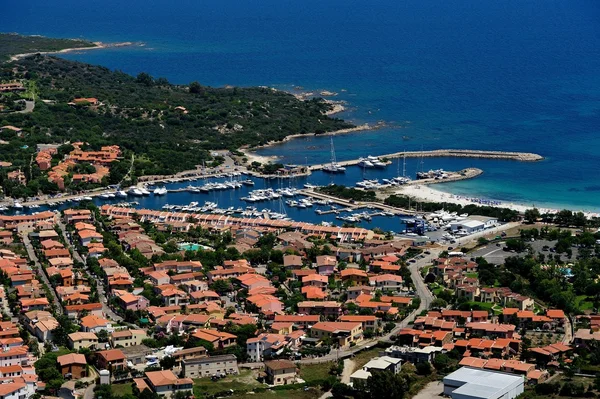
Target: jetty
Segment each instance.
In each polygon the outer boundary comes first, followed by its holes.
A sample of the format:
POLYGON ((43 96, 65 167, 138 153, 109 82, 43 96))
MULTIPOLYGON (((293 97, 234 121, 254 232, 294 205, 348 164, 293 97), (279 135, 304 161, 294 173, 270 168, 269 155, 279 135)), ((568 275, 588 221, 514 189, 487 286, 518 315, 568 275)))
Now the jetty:
POLYGON ((478 168, 467 168, 457 172, 447 172, 448 176, 442 179, 431 178, 423 179, 412 180, 406 183, 406 185, 427 185, 432 184, 453 182, 463 180, 474 178, 482 174, 483 174, 483 170, 478 168))
MULTIPOLYGON (((533 162, 543 160, 542 156, 534 153, 514 152, 497 151, 475 150, 439 149, 441 150, 421 151, 406 151, 387 154, 377 156, 381 159, 391 159, 405 157, 411 158, 438 157, 455 157, 472 158, 493 159, 512 160, 526 162, 533 162)), ((358 159, 344 161, 338 161, 337 164, 344 166, 352 166, 356 165, 361 161, 358 159)), ((330 163, 325 163, 309 166, 309 170, 321 170, 330 163)))
POLYGON ((339 209, 340 212, 349 212, 360 208, 377 209, 384 212, 390 212, 398 216, 412 216, 421 214, 420 212, 394 207, 378 202, 352 201, 339 198, 309 189, 300 189, 300 194, 310 197, 327 200, 338 205, 344 206, 344 209, 339 209))

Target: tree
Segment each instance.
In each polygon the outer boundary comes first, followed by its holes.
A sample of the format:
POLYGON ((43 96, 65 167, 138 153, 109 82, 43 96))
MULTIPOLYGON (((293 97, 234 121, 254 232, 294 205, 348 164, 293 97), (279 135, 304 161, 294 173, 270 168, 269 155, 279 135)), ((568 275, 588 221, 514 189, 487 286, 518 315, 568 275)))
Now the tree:
POLYGON ((541 216, 540 212, 537 208, 533 208, 531 209, 527 209, 524 214, 524 218, 526 222, 532 224, 536 222, 541 216))
POLYGON ((416 364, 416 366, 417 374, 425 376, 430 375, 432 371, 431 368, 431 366, 429 362, 420 362, 416 364))
POLYGON ((448 305, 446 301, 445 300, 440 298, 437 298, 433 300, 430 305, 430 308, 444 308, 448 305))
POLYGON ((151 75, 147 74, 149 73, 142 72, 137 75, 136 80, 137 83, 143 84, 147 86, 152 86, 154 82, 154 80, 151 75))
POLYGON ((374 373, 367 381, 366 384, 359 387, 360 397, 369 398, 387 398, 402 399, 404 396, 408 388, 408 383, 402 376, 388 371, 374 373))
POLYGON ((171 356, 165 356, 164 358, 160 360, 160 367, 164 370, 170 370, 174 368, 176 364, 176 363, 175 359, 171 356))
POLYGON ((108 333, 106 330, 102 329, 103 330, 98 331, 98 333, 96 334, 100 343, 104 343, 108 342, 108 333))
POLYGON ((190 83, 189 88, 189 92, 195 94, 199 94, 204 92, 203 87, 196 81, 194 81, 190 83))
POLYGON ((385 324, 384 328, 384 332, 387 333, 391 332, 395 327, 397 325, 393 322, 389 322, 385 324))
POLYGON ((445 371, 449 366, 451 362, 451 360, 449 356, 445 354, 438 354, 434 359, 434 367, 439 371, 445 371))

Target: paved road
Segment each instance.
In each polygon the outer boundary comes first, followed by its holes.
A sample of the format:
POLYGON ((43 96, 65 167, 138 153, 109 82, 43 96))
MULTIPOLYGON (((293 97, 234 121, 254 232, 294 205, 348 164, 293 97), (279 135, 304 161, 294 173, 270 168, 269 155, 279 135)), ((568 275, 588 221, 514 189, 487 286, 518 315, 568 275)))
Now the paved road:
POLYGON ((35 101, 25 100, 25 109, 20 111, 16 111, 15 113, 32 113, 35 107, 35 101))
POLYGON ((51 285, 45 270, 39 262, 34 249, 26 232, 21 235, 21 236, 29 258, 34 263, 37 268, 37 273, 44 283, 48 286, 52 296, 52 300, 55 305, 57 314, 63 314, 63 309, 61 304, 57 297, 57 296, 52 285, 51 285))
POLYGON ((96 385, 97 384, 90 384, 86 389, 83 396, 83 399, 94 399, 94 389, 96 385))
MULTIPOLYGON (((96 279, 96 286, 98 294, 99 300, 102 306, 104 314, 109 318, 114 321, 121 321, 124 319, 111 310, 113 309, 108 306, 108 302, 105 294, 103 281, 96 279)), ((72 245, 72 241, 68 239, 67 232, 67 228, 66 226, 59 217, 57 223, 62 231, 63 237, 66 243, 72 247, 73 257, 78 261, 82 263, 87 267, 87 263, 85 259, 77 252, 76 247, 72 245)), ((93 278, 88 269, 89 278, 93 278)))
POLYGON ((572 343, 573 339, 573 331, 572 324, 568 315, 567 317, 565 317, 564 327, 565 333, 563 337, 562 343, 566 345, 570 345, 572 343))

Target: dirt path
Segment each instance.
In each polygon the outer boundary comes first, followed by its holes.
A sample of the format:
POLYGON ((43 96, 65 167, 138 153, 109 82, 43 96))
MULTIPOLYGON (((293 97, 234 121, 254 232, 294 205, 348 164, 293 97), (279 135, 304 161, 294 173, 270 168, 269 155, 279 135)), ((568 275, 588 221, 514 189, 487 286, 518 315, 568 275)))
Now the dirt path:
POLYGON ((433 398, 440 397, 443 391, 443 386, 442 382, 438 381, 434 381, 429 383, 418 393, 411 399, 429 399, 433 398))
POLYGON ((353 374, 355 367, 356 366, 354 361, 350 359, 345 359, 344 362, 344 368, 341 377, 341 382, 345 384, 349 384, 350 382, 350 375, 353 374))

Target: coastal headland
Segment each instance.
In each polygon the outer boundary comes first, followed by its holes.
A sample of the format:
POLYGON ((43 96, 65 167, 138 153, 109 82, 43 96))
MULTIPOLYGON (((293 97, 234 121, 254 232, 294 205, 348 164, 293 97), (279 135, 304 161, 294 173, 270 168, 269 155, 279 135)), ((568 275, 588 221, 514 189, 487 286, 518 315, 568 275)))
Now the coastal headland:
POLYGON ((132 42, 106 43, 102 42, 93 42, 93 46, 81 47, 77 47, 65 48, 60 50, 52 51, 46 51, 26 53, 11 55, 10 57, 10 61, 16 61, 20 59, 28 57, 36 54, 45 55, 51 55, 62 54, 77 51, 84 51, 102 49, 121 47, 132 46, 136 44, 132 42))

